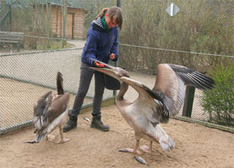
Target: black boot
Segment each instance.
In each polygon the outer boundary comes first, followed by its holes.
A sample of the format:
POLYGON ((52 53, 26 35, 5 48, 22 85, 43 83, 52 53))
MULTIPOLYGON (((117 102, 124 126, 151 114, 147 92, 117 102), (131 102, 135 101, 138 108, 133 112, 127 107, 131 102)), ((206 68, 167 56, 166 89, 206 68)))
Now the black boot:
POLYGON ((77 116, 73 116, 69 115, 69 119, 70 118, 66 124, 65 124, 63 128, 63 132, 67 132, 71 130, 72 129, 76 128, 77 126, 77 116))
POLYGON ((91 128, 95 128, 105 132, 109 131, 109 126, 103 124, 103 122, 101 120, 101 116, 93 116, 92 122, 90 126, 91 128))

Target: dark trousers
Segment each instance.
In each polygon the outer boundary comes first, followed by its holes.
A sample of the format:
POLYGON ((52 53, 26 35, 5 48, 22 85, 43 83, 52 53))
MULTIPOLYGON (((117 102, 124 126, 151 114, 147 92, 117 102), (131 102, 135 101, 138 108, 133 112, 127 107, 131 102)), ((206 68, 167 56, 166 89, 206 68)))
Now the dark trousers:
POLYGON ((70 112, 70 116, 75 116, 79 115, 84 99, 88 91, 91 81, 94 73, 95 75, 95 91, 93 103, 93 110, 92 115, 95 116, 100 116, 101 114, 101 107, 104 90, 105 87, 104 82, 104 74, 89 68, 90 66, 84 63, 81 63, 81 67, 79 87, 74 102, 72 111, 70 112))

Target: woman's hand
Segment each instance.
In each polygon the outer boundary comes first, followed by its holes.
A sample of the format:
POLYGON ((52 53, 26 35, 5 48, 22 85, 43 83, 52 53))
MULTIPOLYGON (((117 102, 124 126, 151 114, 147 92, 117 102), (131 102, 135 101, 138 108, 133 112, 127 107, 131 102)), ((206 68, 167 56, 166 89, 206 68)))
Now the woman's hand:
POLYGON ((114 53, 111 53, 109 58, 112 60, 114 60, 116 57, 114 53))
POLYGON ((105 65, 96 61, 94 61, 95 66, 102 68, 106 66, 105 65))

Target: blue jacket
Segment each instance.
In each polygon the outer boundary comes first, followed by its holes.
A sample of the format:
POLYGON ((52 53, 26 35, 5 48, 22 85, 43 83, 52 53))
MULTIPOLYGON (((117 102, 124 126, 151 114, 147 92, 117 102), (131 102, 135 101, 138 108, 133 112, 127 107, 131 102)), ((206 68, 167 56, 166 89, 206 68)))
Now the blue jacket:
POLYGON ((105 63, 109 63, 109 57, 111 53, 114 53, 116 57, 115 61, 117 60, 119 55, 118 48, 118 26, 115 27, 108 31, 104 29, 101 23, 101 19, 99 17, 97 20, 93 21, 87 33, 87 40, 83 50, 82 56, 81 58, 82 62, 83 62, 91 66, 95 65, 94 64, 93 62, 94 61, 89 58, 93 58, 101 61, 105 63))

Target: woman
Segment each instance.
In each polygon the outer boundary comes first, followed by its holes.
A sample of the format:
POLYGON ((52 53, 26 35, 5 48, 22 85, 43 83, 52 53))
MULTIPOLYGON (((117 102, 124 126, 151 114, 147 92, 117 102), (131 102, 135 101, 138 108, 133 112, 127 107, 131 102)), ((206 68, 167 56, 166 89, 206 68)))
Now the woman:
POLYGON ((118 27, 121 31, 122 27, 122 12, 120 8, 116 7, 109 8, 104 8, 95 19, 92 23, 87 33, 87 40, 82 54, 81 61, 80 81, 79 86, 78 92, 77 92, 73 107, 69 114, 70 119, 66 124, 63 129, 64 133, 76 127, 77 125, 77 117, 79 114, 85 97, 89 88, 91 80, 95 73, 95 93, 93 103, 92 122, 90 126, 94 128, 98 129, 102 131, 109 131, 109 126, 103 124, 101 120, 101 109, 102 99, 104 91, 104 74, 93 70, 88 67, 92 66, 103 67, 103 64, 99 64, 91 59, 94 58, 108 64, 109 60, 116 61, 119 55, 118 50, 118 27))

